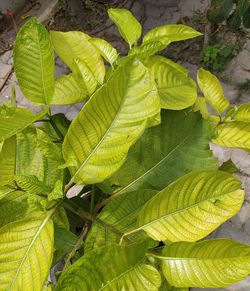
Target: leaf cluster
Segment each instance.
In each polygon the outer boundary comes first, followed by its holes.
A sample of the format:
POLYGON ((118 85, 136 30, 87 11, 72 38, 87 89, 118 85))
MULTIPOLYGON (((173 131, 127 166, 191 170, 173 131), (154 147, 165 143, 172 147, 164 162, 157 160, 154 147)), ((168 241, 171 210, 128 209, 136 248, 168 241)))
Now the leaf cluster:
POLYGON ((250 150, 250 104, 246 103, 238 108, 230 105, 216 76, 201 67, 197 74, 198 85, 203 95, 198 96, 196 83, 189 75, 187 69, 157 54, 172 42, 200 36, 198 31, 183 25, 167 25, 150 30, 139 43, 143 27, 127 9, 108 9, 109 17, 116 25, 129 48, 128 55, 123 58, 107 41, 76 31, 66 32, 48 31, 35 19, 28 20, 17 35, 14 50, 14 65, 17 78, 24 96, 38 106, 40 113, 35 114, 27 109, 17 107, 13 93, 12 101, 0 106, 0 290, 151 290, 186 290, 190 287, 224 287, 245 278, 250 273, 250 247, 228 239, 218 239, 204 240, 211 232, 239 211, 244 200, 244 192, 239 181, 232 174, 236 169, 230 161, 219 167, 209 148, 210 141, 226 147, 235 147, 250 150), (62 114, 51 115, 51 105, 65 105, 86 102, 72 123, 62 114), (54 50, 71 70, 70 74, 54 78, 54 50), (59 261, 64 264, 56 278, 50 271, 59 261), (208 112, 208 104, 213 108, 216 114, 208 112))

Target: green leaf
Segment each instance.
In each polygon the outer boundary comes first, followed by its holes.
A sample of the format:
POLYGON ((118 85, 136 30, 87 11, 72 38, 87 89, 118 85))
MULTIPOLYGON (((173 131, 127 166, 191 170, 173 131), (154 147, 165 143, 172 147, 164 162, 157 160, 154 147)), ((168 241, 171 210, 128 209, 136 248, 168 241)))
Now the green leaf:
MULTIPOLYGON (((98 219, 93 223, 84 245, 85 252, 88 252, 92 250, 100 247, 107 246, 114 243, 119 243, 122 235, 128 231, 136 225, 136 221, 137 213, 145 203, 157 193, 157 191, 151 190, 141 190, 141 191, 126 193, 122 195, 111 200, 105 208, 101 212, 97 217, 98 219)), ((142 237, 139 235, 131 235, 125 242, 130 244, 137 241, 142 237)))
POLYGON ((14 136, 10 138, 5 140, 3 144, 2 148, 0 152, 0 187, 7 184, 12 181, 15 173, 15 163, 16 143, 16 137, 14 136))
POLYGON ((226 122, 218 126, 216 130, 216 134, 212 142, 216 143, 216 144, 231 148, 231 147, 242 148, 250 149, 250 123, 247 123, 238 121, 234 121, 232 122, 226 122))
POLYGON ((78 238, 75 234, 68 230, 62 227, 59 227, 55 225, 55 246, 54 246, 56 250, 67 252, 71 251, 74 247, 78 239, 78 238))
POLYGON ((138 43, 137 42, 140 37, 142 32, 142 28, 140 24, 137 20, 132 14, 129 10, 125 9, 110 8, 108 11, 109 18, 113 21, 118 28, 121 35, 125 41, 129 44, 130 48, 134 45, 138 43))
POLYGON ((250 122, 250 103, 246 103, 241 105, 240 106, 234 114, 234 119, 237 121, 250 122))
POLYGON ((161 101, 161 107, 165 109, 180 110, 192 106, 195 102, 197 98, 196 84, 188 75, 187 71, 179 65, 161 56, 154 56, 147 59, 144 63, 148 68, 151 76, 155 81, 156 85, 161 101))
POLYGON ((39 180, 36 176, 30 175, 31 176, 19 175, 21 176, 16 176, 14 177, 15 181, 19 188, 20 188, 24 191, 29 193, 33 195, 45 194, 49 193, 50 189, 47 185, 40 181, 39 180))
POLYGON ((72 175, 72 181, 81 184, 91 184, 101 182, 106 178, 112 175, 124 162, 129 149, 139 138, 147 126, 155 125, 155 119, 160 113, 159 98, 156 92, 155 87, 149 76, 148 71, 139 61, 135 60, 127 62, 124 66, 119 67, 112 76, 91 98, 71 124, 63 144, 63 154, 67 166, 74 162, 69 168, 72 175))
POLYGON ((207 71, 202 68, 200 68, 198 72, 197 77, 198 84, 207 102, 215 109, 218 114, 220 114, 227 109, 229 105, 229 101, 224 97, 222 88, 217 78, 213 74, 208 71, 207 71))
POLYGON ((244 15, 243 18, 243 24, 246 28, 250 28, 250 6, 244 15))
POLYGON ((189 288, 179 288, 172 286, 165 280, 162 282, 162 286, 161 284, 159 291, 189 291, 189 288))
POLYGON ((108 42, 103 39, 99 38, 92 38, 89 40, 91 44, 95 46, 95 47, 105 60, 111 64, 111 67, 116 60, 117 60, 118 56, 118 54, 115 48, 108 42))
POLYGON ((238 3, 238 7, 240 15, 243 16, 247 11, 250 5, 249 0, 239 0, 238 3))
POLYGON ((79 290, 125 290, 136 291, 140 290, 157 291, 160 285, 161 281, 160 275, 154 267, 144 264, 143 261, 147 247, 146 243, 137 245, 125 246, 112 245, 106 248, 100 248, 86 254, 70 267, 66 271, 60 278, 55 290, 70 290, 74 291, 79 290))
POLYGON ((55 185, 51 193, 48 194, 48 200, 49 202, 52 201, 60 199, 62 199, 64 195, 63 190, 63 185, 61 180, 57 180, 59 181, 56 181, 55 185))
POLYGON ((241 17, 242 17, 240 12, 239 9, 236 9, 233 14, 231 14, 227 21, 227 25, 228 25, 230 29, 234 30, 238 30, 240 28, 241 24, 241 17))
POLYGON ((82 102, 86 98, 88 94, 86 89, 79 85, 79 81, 75 75, 74 74, 71 74, 67 75, 61 76, 55 79, 55 89, 51 102, 51 104, 56 105, 73 104, 82 102))
POLYGON ((202 120, 200 114, 194 113, 190 110, 180 111, 172 111, 162 110, 161 118, 162 120, 161 125, 148 129, 136 144, 130 150, 126 161, 120 170, 102 184, 100 186, 105 192, 110 193, 114 192, 118 195, 125 192, 133 191, 139 189, 156 189, 160 190, 181 176, 191 171, 201 169, 213 170, 217 169, 216 160, 212 157, 212 153, 209 149, 209 141, 212 133, 210 125, 208 121, 202 120))
POLYGON ((223 163, 219 168, 219 170, 230 173, 231 174, 235 173, 239 171, 235 164, 233 163, 231 159, 229 159, 229 160, 223 163))
POLYGON ((79 74, 81 78, 81 83, 83 83, 83 85, 87 93, 87 96, 90 96, 95 90, 97 86, 97 80, 96 80, 94 75, 91 70, 86 63, 82 60, 78 58, 74 60, 75 61, 77 65, 78 71, 79 69, 79 74))
POLYGON ((145 42, 143 43, 139 46, 134 47, 129 51, 128 56, 137 56, 140 58, 145 58, 155 54, 156 53, 165 49, 167 45, 165 43, 158 40, 156 41, 151 41, 145 42))
POLYGON ((166 45, 170 44, 172 42, 184 40, 203 35, 199 32, 188 26, 183 25, 179 24, 170 24, 172 25, 168 25, 157 27, 151 30, 145 35, 143 39, 143 43, 150 41, 160 41, 166 45))
POLYGON ((28 110, 24 108, 9 108, 4 105, 0 108, 0 141, 4 140, 14 135, 18 132, 21 131, 32 124, 36 121, 40 119, 47 113, 47 109, 44 110, 37 114, 35 114, 31 111, 28 110))
POLYGON ((37 22, 36 18, 32 18, 24 24, 18 33, 15 42, 13 55, 15 72, 19 85, 25 97, 30 100, 38 104, 44 104, 49 105, 53 95, 54 89, 54 54, 49 35, 47 31, 43 25, 37 22))
POLYGON ((196 243, 192 243, 182 242, 174 243, 164 248, 162 254, 162 270, 168 281, 173 285, 177 287, 210 287, 212 288, 225 287, 243 279, 249 275, 250 269, 250 247, 246 245, 233 241, 225 239, 216 239, 212 240, 208 240, 196 243))
POLYGON ((53 223, 51 219, 52 212, 44 213, 35 212, 37 214, 29 214, 29 217, 19 220, 18 220, 0 228, 0 239, 1 243, 0 262, 0 283, 2 290, 25 290, 29 291, 37 290, 41 290, 44 283, 47 278, 52 260, 53 248, 53 223))
POLYGON ((78 59, 77 58, 85 62, 92 72, 99 83, 103 82, 105 74, 105 67, 101 56, 94 46, 89 42, 90 36, 82 32, 78 31, 62 32, 54 31, 50 31, 51 39, 56 52, 59 56, 64 62, 74 73, 78 74, 78 69, 74 59, 78 59))
POLYGON ((237 213, 240 209, 244 200, 244 191, 240 189, 242 183, 228 173, 217 171, 194 171, 180 178, 161 191, 150 200, 146 204, 138 214, 137 226, 136 230, 145 230, 150 237, 158 241, 165 240, 174 242, 177 241, 196 241, 206 236, 228 219, 237 213))

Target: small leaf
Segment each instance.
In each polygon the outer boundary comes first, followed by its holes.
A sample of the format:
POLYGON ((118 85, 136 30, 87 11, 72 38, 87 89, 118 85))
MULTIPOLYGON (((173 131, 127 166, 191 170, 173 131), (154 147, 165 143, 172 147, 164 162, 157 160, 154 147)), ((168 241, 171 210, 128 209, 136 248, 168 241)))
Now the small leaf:
POLYGON ((161 56, 154 56, 147 59, 144 63, 148 68, 151 76, 155 81, 156 85, 161 101, 161 107, 165 109, 180 110, 192 106, 195 102, 197 98, 196 84, 188 75, 187 71, 179 65, 161 56))
POLYGON ((33 195, 43 194, 47 194, 50 190, 50 187, 49 187, 45 184, 43 182, 39 181, 37 177, 32 175, 28 176, 20 175, 14 177, 15 181, 19 188, 20 188, 24 191, 29 193, 33 195))
POLYGON ((105 74, 105 67, 101 56, 94 46, 89 42, 90 36, 82 32, 78 31, 62 32, 54 31, 50 31, 51 39, 56 52, 59 56, 64 62, 74 73, 78 74, 78 69, 74 59, 78 59, 77 58, 85 62, 89 68, 90 68, 96 79, 99 83, 103 82, 105 74))
POLYGON ((244 200, 244 191, 240 189, 242 183, 228 173, 217 171, 194 171, 180 178, 161 191, 150 200, 145 205, 138 214, 137 230, 145 230, 150 237, 159 241, 165 240, 173 242, 178 241, 196 241, 206 236, 228 219, 237 213, 240 209, 244 200))
POLYGON ((102 290, 123 290, 136 291, 140 290, 157 291, 161 283, 160 273, 153 267, 142 263, 147 249, 147 244, 143 243, 144 244, 136 244, 129 246, 124 246, 112 245, 106 248, 98 248, 86 254, 66 270, 59 280, 55 290, 93 290, 97 291, 102 290))
POLYGON ((156 41, 148 41, 143 43, 139 46, 136 46, 131 49, 128 54, 128 56, 137 56, 140 58, 145 58, 155 54, 156 53, 165 49, 167 45, 165 43, 158 40, 156 41))
POLYGON ((224 97, 222 88, 217 78, 213 74, 208 71, 207 71, 202 68, 200 68, 197 75, 198 84, 207 102, 215 109, 218 114, 220 114, 227 109, 229 105, 229 101, 224 97))
POLYGON ((99 38, 92 38, 88 41, 91 41, 89 42, 95 46, 95 47, 106 61, 110 63, 111 65, 111 67, 116 60, 117 60, 118 56, 118 54, 115 48, 113 48, 111 44, 103 39, 99 38))
POLYGON ((79 82, 75 74, 69 74, 67 75, 61 76, 55 79, 55 89, 51 102, 52 105, 62 105, 79 103, 85 100, 88 95, 86 88, 83 88, 83 87, 79 85, 79 82))
POLYGON ((227 21, 227 25, 233 30, 236 30, 240 28, 241 24, 241 15, 239 9, 236 9, 234 13, 230 15, 230 16, 227 21))
POLYGON ((129 10, 125 9, 110 8, 108 11, 109 18, 113 21, 118 28, 121 35, 125 41, 129 44, 130 48, 137 43, 137 42, 140 37, 142 32, 142 28, 140 24, 137 20, 132 14, 129 10))
POLYGON ((157 27, 151 30, 145 35, 143 39, 143 43, 150 41, 160 41, 165 44, 167 45, 171 43, 171 42, 184 40, 203 35, 199 32, 188 26, 183 25, 179 24, 170 24, 172 25, 168 25, 157 27))
POLYGON ((75 234, 68 230, 62 227, 59 227, 55 225, 55 230, 54 228, 55 234, 55 244, 54 246, 56 250, 67 252, 71 251, 74 247, 78 239, 78 238, 75 234))
POLYGON ((76 161, 76 166, 69 166, 72 176, 72 181, 79 184, 91 184, 101 182, 106 178, 112 175, 124 162, 129 149, 139 138, 145 129, 149 126, 155 125, 155 119, 159 114, 160 109, 159 102, 159 98, 156 92, 154 84, 151 80, 147 69, 137 60, 132 60, 119 67, 105 85, 95 92, 87 103, 71 124, 63 144, 63 154, 67 165, 76 161))
POLYGON ((30 100, 38 104, 44 104, 49 105, 53 95, 54 89, 54 54, 49 35, 47 31, 43 25, 37 22, 36 18, 32 18, 24 24, 18 33, 15 42, 13 55, 15 72, 20 87, 25 97, 30 100))
POLYGON ((250 247, 246 245, 233 241, 225 239, 216 239, 212 240, 207 240, 196 243, 179 242, 171 244, 163 249, 161 258, 162 262, 162 269, 165 276, 171 285, 178 287, 201 287, 199 288, 209 287, 214 288, 225 287, 243 279, 249 275, 250 269, 250 247))
POLYGON ((59 181, 56 181, 55 185, 51 193, 48 194, 48 201, 50 202, 54 200, 62 199, 64 195, 63 192, 63 185, 61 180, 57 180, 59 181))
POLYGON ((218 126, 216 130, 216 134, 212 142, 216 143, 216 144, 232 148, 230 147, 243 148, 250 149, 250 123, 247 123, 239 121, 234 121, 232 122, 226 122, 218 126))

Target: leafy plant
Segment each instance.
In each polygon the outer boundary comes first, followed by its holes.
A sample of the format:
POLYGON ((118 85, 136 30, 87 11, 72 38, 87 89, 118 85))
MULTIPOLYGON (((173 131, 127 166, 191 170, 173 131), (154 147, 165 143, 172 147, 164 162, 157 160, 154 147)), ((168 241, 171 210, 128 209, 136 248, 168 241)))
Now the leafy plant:
POLYGON ((227 239, 202 240, 220 225, 239 211, 244 199, 244 192, 239 181, 231 175, 232 167, 227 164, 218 169, 217 162, 209 149, 209 141, 228 147, 250 148, 250 104, 246 103, 238 108, 230 106, 216 77, 204 69, 198 71, 198 83, 203 96, 197 96, 195 81, 190 78, 186 68, 156 54, 173 42, 200 36, 198 31, 183 25, 167 25, 150 30, 138 45, 142 30, 139 23, 128 10, 111 8, 108 12, 130 49, 127 56, 121 58, 115 49, 104 40, 91 37, 81 32, 49 32, 34 19, 29 20, 18 33, 14 49, 14 66, 19 84, 26 98, 34 102, 41 110, 39 114, 35 114, 24 108, 16 108, 14 90, 11 102, 0 107, 0 280, 1 290, 60 290, 187 290, 190 286, 205 287, 223 287, 245 278, 250 272, 250 247, 227 239), (71 123, 63 114, 51 115, 50 105, 72 104, 85 101, 85 105, 71 123), (71 73, 54 79, 54 50, 71 69, 71 73), (56 278, 52 275, 55 286, 47 279, 50 270, 59 260, 65 265, 56 278), (208 112, 207 103, 214 108, 218 115, 212 115, 208 112), (110 64, 105 66, 104 60, 110 64))
POLYGON ((215 71, 219 72, 223 70, 228 62, 233 56, 236 50, 240 48, 238 47, 240 46, 231 44, 232 45, 227 45, 222 48, 221 48, 219 44, 216 44, 212 45, 205 45, 203 49, 203 60, 207 67, 215 71))
POLYGON ((249 0, 214 0, 211 2, 212 8, 207 11, 207 16, 208 20, 215 24, 217 24, 221 23, 225 21, 229 28, 233 30, 235 30, 239 29, 242 25, 247 28, 249 28, 250 26, 250 5, 249 0))

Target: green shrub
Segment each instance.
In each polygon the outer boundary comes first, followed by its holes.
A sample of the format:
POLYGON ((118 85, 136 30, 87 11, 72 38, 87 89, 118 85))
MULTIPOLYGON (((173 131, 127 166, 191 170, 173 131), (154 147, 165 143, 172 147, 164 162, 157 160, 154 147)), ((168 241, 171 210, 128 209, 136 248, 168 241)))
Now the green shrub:
POLYGON ((34 19, 29 20, 18 33, 14 49, 14 65, 16 75, 24 96, 42 109, 38 115, 24 108, 17 108, 14 96, 10 102, 1 106, 0 127, 0 290, 52 290, 47 278, 51 267, 63 259, 65 264, 54 290, 188 290, 189 286, 206 287, 224 287, 242 279, 250 273, 250 247, 228 239, 203 240, 207 235, 240 210, 245 195, 240 182, 230 174, 233 168, 230 161, 218 170, 218 165, 209 148, 209 141, 228 147, 250 149, 250 104, 244 104, 238 108, 230 106, 216 77, 202 68, 198 72, 198 84, 203 95, 198 97, 196 82, 190 78, 186 69, 170 60, 154 54, 164 49, 172 42, 200 36, 198 31, 183 25, 168 25, 155 28, 148 32, 138 45, 142 30, 141 26, 128 10, 111 8, 108 12, 130 49, 127 56, 122 58, 112 46, 104 40, 91 37, 81 32, 49 32, 34 19), (49 106, 79 103, 85 101, 85 105, 71 123, 63 114, 51 115, 49 106), (71 70, 70 74, 54 78, 54 50, 71 70), (211 115, 207 109, 208 102, 218 115, 211 115))

